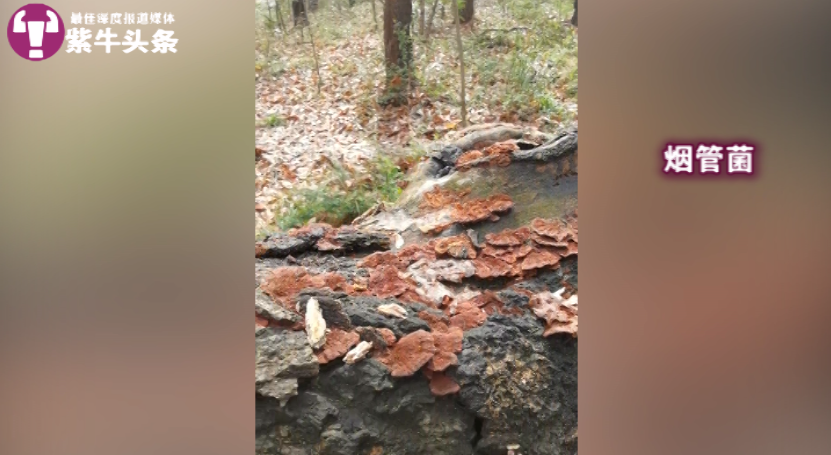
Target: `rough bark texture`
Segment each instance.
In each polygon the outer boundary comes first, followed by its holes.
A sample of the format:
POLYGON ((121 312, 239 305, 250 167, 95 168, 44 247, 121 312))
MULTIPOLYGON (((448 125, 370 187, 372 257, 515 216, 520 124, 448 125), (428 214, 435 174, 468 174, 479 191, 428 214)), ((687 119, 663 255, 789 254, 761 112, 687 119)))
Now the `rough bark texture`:
POLYGON ((567 131, 541 146, 528 150, 518 150, 513 153, 513 160, 532 160, 544 162, 551 161, 564 155, 576 153, 578 140, 578 135, 576 129, 567 131))
POLYGON ((276 233, 268 236, 255 244, 255 257, 260 258, 280 258, 312 251, 343 252, 370 251, 389 248, 390 244, 389 236, 379 232, 366 232, 350 227, 333 228, 324 224, 319 224, 285 233, 276 233))
POLYGON ((464 0, 464 7, 460 11, 460 22, 463 24, 469 23, 473 19, 474 13, 474 0, 464 0))
POLYGON ((505 126, 479 131, 475 131, 452 144, 457 147, 463 152, 486 147, 498 142, 504 141, 510 139, 520 139, 523 135, 523 130, 514 126, 505 126))
POLYGON ((411 36, 412 4, 410 0, 385 0, 384 7, 384 35, 385 57, 387 80, 387 93, 394 104, 406 99, 406 92, 409 87, 412 61, 412 40, 411 36))
POLYGON ((375 454, 414 455, 471 454, 470 442, 475 436, 474 417, 455 404, 454 397, 435 398, 423 377, 396 379, 390 377, 385 367, 375 360, 370 359, 351 365, 344 365, 326 371, 283 408, 275 398, 258 397, 256 402, 257 454, 317 454, 340 455, 375 454))
POLYGON ((576 454, 577 400, 577 341, 567 336, 542 338, 540 325, 530 317, 514 318, 497 315, 480 327, 468 331, 465 337, 465 349, 459 357, 459 365, 447 376, 461 385, 458 398, 453 395, 437 397, 430 389, 430 382, 421 375, 404 378, 393 378, 381 363, 371 358, 351 365, 339 363, 331 368, 326 367, 316 379, 301 387, 297 395, 281 406, 279 399, 261 395, 256 397, 256 428, 257 454, 321 454, 344 455, 368 454, 423 455, 502 455, 509 444, 520 444, 521 453, 528 455, 576 454))
POLYGON ((459 366, 451 376, 460 384, 460 402, 468 409, 472 410, 482 424, 474 454, 501 454, 509 444, 520 444, 521 454, 536 455, 576 454, 577 402, 577 340, 570 337, 543 338, 538 322, 528 315, 523 317, 494 315, 483 325, 465 333, 464 348, 459 356, 459 366))

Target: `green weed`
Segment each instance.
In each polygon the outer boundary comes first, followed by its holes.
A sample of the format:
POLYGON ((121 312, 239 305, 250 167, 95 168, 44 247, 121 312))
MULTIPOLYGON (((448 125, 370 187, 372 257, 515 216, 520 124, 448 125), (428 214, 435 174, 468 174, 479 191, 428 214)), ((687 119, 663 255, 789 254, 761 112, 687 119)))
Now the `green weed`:
POLYGON ((327 223, 336 226, 349 223, 379 202, 393 202, 402 194, 399 184, 403 178, 403 174, 392 158, 381 156, 366 164, 363 172, 350 171, 336 163, 332 163, 326 180, 315 188, 298 190, 291 196, 286 204, 284 214, 277 219, 277 226, 283 230, 301 226, 313 218, 317 221, 327 223))
POLYGON ((271 128, 279 126, 283 126, 286 124, 286 120, 282 117, 275 114, 272 114, 263 119, 259 121, 258 126, 271 128))

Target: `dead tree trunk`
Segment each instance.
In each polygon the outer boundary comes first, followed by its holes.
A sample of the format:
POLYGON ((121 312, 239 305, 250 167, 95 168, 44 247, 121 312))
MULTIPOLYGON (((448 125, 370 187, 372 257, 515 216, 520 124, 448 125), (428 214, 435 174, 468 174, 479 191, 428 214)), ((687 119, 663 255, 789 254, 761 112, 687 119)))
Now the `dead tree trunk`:
POLYGON ((384 39, 387 88, 385 96, 386 102, 394 104, 402 104, 406 101, 411 79, 412 52, 413 48, 411 33, 412 11, 412 0, 385 0, 384 7, 384 39))
POLYGON ((574 0, 574 11, 573 15, 571 19, 571 24, 576 27, 578 26, 578 4, 578 0, 574 0))
MULTIPOLYGON (((461 123, 462 127, 467 127, 466 110, 465 87, 465 72, 463 48, 461 36, 460 12, 457 6, 454 4, 452 9, 454 13, 457 46, 460 63, 460 89, 461 111, 461 123)), ((469 0, 472 4, 472 0, 469 0)))
POLYGON ((474 0, 464 0, 464 6, 461 11, 460 18, 460 22, 463 24, 469 23, 473 19, 474 13, 474 0))

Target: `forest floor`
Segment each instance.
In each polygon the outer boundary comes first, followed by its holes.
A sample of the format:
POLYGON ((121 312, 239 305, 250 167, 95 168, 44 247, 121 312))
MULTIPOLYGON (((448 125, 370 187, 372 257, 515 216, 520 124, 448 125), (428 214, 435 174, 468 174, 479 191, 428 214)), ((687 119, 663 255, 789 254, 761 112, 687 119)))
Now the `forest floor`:
MULTIPOLYGON (((417 2, 413 11, 415 87, 406 106, 382 107, 377 102, 384 89, 382 2, 376 2, 377 30, 371 1, 363 1, 349 8, 346 1, 321 0, 317 11, 310 15, 320 74, 318 82, 309 31, 292 28, 289 2, 282 0, 282 16, 288 30, 281 32, 279 21, 271 21, 265 3, 257 3, 255 43, 255 139, 256 151, 255 210, 257 234, 298 226, 312 219, 336 224, 347 222, 380 200, 392 201, 398 196, 403 175, 436 142, 452 137, 460 128, 459 64, 449 3, 438 8, 429 37, 419 34, 419 11, 417 2)), ((564 126, 577 126, 577 31, 568 22, 573 11, 571 0, 477 0, 474 22, 462 27, 469 125, 505 121, 553 132, 564 126)), ((432 1, 426 0, 426 18, 430 16, 432 1)))

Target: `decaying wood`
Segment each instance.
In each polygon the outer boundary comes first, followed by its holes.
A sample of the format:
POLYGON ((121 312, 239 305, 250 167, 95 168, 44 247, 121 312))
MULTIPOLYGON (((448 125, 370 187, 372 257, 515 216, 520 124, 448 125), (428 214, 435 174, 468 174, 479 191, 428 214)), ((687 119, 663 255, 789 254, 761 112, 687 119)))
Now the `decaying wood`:
POLYGON ((310 298, 307 303, 306 307, 305 322, 305 329, 309 343, 313 349, 319 349, 325 344, 326 332, 326 322, 322 315, 318 301, 314 298, 310 298))
POLYGON ((463 137, 451 144, 460 148, 463 152, 476 149, 481 149, 495 143, 505 141, 511 139, 519 139, 523 137, 523 130, 517 127, 502 126, 494 128, 480 131, 476 131, 463 137))
POLYGON ((347 364, 353 364, 363 359, 369 353, 373 346, 373 343, 366 341, 361 341, 358 345, 348 352, 344 358, 344 362, 347 364))
POLYGON ((407 310, 401 306, 397 304, 386 304, 380 305, 377 309, 378 313, 386 316, 399 318, 403 319, 407 319, 407 310))
MULTIPOLYGON (((511 160, 516 161, 532 161, 549 162, 565 156, 576 154, 577 150, 577 130, 569 130, 549 140, 544 144, 529 150, 517 150, 511 153, 511 160)), ((465 167, 475 167, 485 165, 493 161, 497 157, 491 156, 485 156, 465 163, 465 167)), ((501 142, 504 140, 510 140, 515 138, 508 138, 494 142, 501 142)), ((490 133, 495 130, 487 130, 483 133, 490 133)), ((530 135, 526 132, 525 137, 530 135)), ((488 142, 482 142, 483 145, 488 142)), ((483 147, 475 147, 478 149, 483 147)))
POLYGON ((468 135, 469 134, 478 131, 486 130, 501 127, 516 128, 516 125, 508 123, 503 123, 486 123, 471 125, 465 128, 458 130, 457 133, 459 137, 468 135))
POLYGON ((578 139, 577 131, 573 130, 563 134, 543 145, 529 150, 518 150, 513 153, 513 160, 519 160, 549 161, 567 154, 576 152, 578 139))

